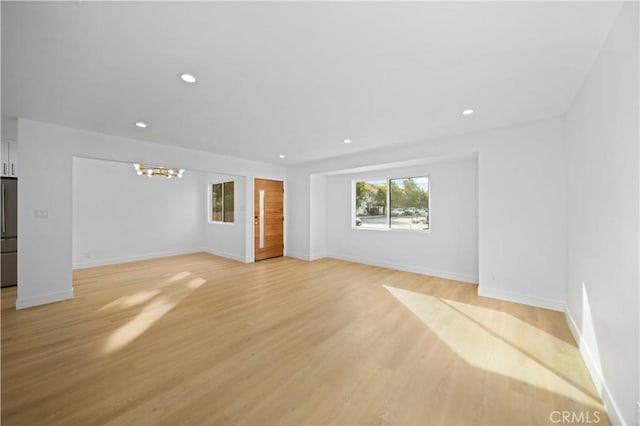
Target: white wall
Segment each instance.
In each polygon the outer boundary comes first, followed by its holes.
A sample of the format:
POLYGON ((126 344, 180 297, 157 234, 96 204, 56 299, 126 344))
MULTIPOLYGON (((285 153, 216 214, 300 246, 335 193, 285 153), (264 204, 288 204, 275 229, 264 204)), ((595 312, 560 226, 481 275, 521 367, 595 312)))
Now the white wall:
POLYGON ((246 233, 246 177, 206 173, 187 170, 182 179, 153 179, 137 176, 131 164, 127 163, 81 158, 73 158, 73 233, 72 256, 74 269, 186 253, 202 251, 244 262, 251 261, 245 257, 246 233), (210 221, 211 183, 234 181, 235 209, 235 223, 215 223, 210 221))
POLYGON ((399 169, 386 169, 365 173, 329 176, 327 185, 328 255, 332 257, 474 283, 478 283, 478 171, 477 156, 473 155, 460 159, 443 161, 399 169), (431 231, 374 230, 352 226, 353 181, 374 178, 386 178, 404 176, 430 176, 430 215, 431 231))
POLYGON ((482 145, 479 158, 480 201, 479 205, 480 237, 479 257, 480 271, 479 295, 506 300, 563 311, 565 303, 566 269, 566 178, 564 160, 565 146, 560 122, 556 125, 508 138, 497 138, 482 145))
POLYGON ((585 359, 614 424, 636 424, 640 422, 637 404, 640 400, 639 299, 640 268, 639 263, 639 168, 640 118, 639 102, 639 34, 638 3, 627 2, 623 7, 590 73, 567 116, 568 208, 568 317, 585 359))
POLYGON ((309 218, 310 228, 310 260, 314 260, 327 256, 328 250, 327 244, 328 242, 328 226, 330 221, 329 214, 332 210, 334 206, 330 206, 327 191, 327 177, 323 175, 313 175, 309 177, 310 179, 310 214, 309 218))
MULTIPOLYGON (((315 245, 310 223, 312 199, 318 196, 311 189, 310 176, 320 174, 372 172, 383 169, 396 168, 406 169, 417 164, 442 158, 477 153, 479 158, 478 181, 478 252, 479 294, 564 311, 566 271, 566 188, 563 158, 565 149, 563 120, 552 119, 543 121, 451 138, 426 141, 398 146, 388 149, 362 152, 347 156, 295 166, 287 169, 288 200, 287 246, 291 255, 307 259, 311 258, 311 247, 315 245)), ((431 269, 426 263, 414 260, 401 267, 417 271, 431 269)), ((337 252, 343 250, 341 240, 330 235, 327 245, 337 252)), ((389 253, 403 251, 404 238, 387 246, 389 253)), ((348 217, 350 206, 342 213, 348 217)), ((329 228, 333 229, 334 224, 329 220, 329 228)))
MULTIPOLYGON (((73 297, 72 274, 72 158, 77 157, 122 161, 132 163, 171 164, 189 170, 246 176, 248 188, 254 176, 283 180, 285 174, 283 167, 274 165, 195 151, 125 138, 117 137, 23 119, 18 119, 18 142, 20 146, 20 188, 18 200, 19 230, 20 240, 18 262, 19 279, 17 309, 67 299, 73 297), (35 218, 34 210, 48 210, 48 219, 35 218)), ((247 197, 246 211, 253 211, 252 198, 247 197)), ((248 222, 245 229, 251 229, 248 222)))
POLYGON ((252 259, 247 259, 245 254, 246 234, 245 222, 247 221, 246 200, 247 186, 245 177, 214 174, 206 174, 203 181, 204 185, 201 192, 206 198, 204 217, 202 221, 205 223, 204 242, 204 250, 212 254, 244 262, 248 262, 252 259), (234 181, 234 202, 235 214, 233 223, 223 223, 211 222, 211 184, 230 181, 234 181))
POLYGON ((137 176, 131 164, 127 163, 79 158, 73 158, 73 233, 72 256, 74 268, 87 267, 197 251, 202 247, 204 224, 201 213, 206 199, 201 190, 201 175, 196 172, 186 171, 182 179, 152 178, 137 176))
MULTIPOLYGON (((304 167, 295 166, 293 167, 288 167, 286 172, 285 193, 285 255, 307 260, 311 260, 311 227, 310 216, 311 192, 310 175, 304 167)), ((317 190, 313 194, 318 195, 317 190)))

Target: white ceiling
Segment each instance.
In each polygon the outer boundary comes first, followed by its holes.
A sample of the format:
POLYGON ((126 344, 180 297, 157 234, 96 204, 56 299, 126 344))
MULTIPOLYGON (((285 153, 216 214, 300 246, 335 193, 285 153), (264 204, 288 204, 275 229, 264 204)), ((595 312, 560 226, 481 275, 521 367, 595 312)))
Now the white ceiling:
POLYGON ((3 137, 15 138, 15 117, 22 117, 106 133, 269 162, 295 163, 342 155, 356 151, 481 130, 560 115, 566 111, 589 70, 619 10, 620 3, 569 2, 555 3, 542 2, 316 3, 269 3, 77 2, 2 2, 2 107, 3 137), (177 77, 183 72, 193 73, 199 81, 189 86, 177 77), (474 107, 476 114, 463 118, 461 110, 474 107), (133 124, 142 119, 149 127, 138 130, 133 124), (354 141, 349 146, 341 143, 346 137, 354 141))

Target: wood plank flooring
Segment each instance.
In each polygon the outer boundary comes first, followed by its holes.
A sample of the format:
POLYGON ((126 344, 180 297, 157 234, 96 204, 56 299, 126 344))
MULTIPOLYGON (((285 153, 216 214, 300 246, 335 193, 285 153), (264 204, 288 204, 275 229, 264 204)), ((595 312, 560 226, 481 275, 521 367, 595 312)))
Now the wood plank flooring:
POLYGON ((478 297, 475 285, 330 259, 308 262, 284 257, 246 265, 203 253, 74 271, 74 300, 19 311, 15 310, 15 288, 2 289, 2 371, 2 425, 194 425, 239 424, 262 425, 372 424, 451 425, 496 424, 513 425, 550 424, 553 411, 568 411, 599 418, 602 425, 609 421, 561 313, 478 297))

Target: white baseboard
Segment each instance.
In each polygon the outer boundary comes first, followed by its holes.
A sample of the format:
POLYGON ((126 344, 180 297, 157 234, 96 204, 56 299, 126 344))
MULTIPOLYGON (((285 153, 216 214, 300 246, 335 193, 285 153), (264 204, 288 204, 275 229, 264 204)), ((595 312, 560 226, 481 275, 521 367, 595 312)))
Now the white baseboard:
POLYGON ((533 296, 492 289, 488 289, 484 286, 481 283, 478 288, 478 295, 482 297, 487 297, 512 302, 538 307, 563 312, 565 311, 565 302, 533 296))
POLYGON ((71 289, 67 291, 48 294, 39 296, 24 298, 18 298, 16 302, 16 309, 23 309, 37 306, 61 301, 75 298, 74 297, 74 292, 72 287, 71 289))
POLYGON ((72 269, 82 269, 100 266, 138 261, 187 254, 202 252, 202 249, 185 249, 183 250, 167 251, 147 254, 143 255, 120 257, 103 259, 91 260, 84 262, 77 262, 72 265, 72 269))
POLYGON ((606 411, 613 425, 632 425, 623 416, 616 403, 607 385, 600 367, 596 362, 591 350, 586 343, 576 323, 567 306, 565 310, 565 315, 567 323, 579 348, 580 352, 590 374, 599 395, 602 400, 606 411))
POLYGON ((329 254, 328 257, 346 261, 365 264, 375 266, 398 270, 415 273, 447 279, 475 284, 478 284, 478 277, 473 275, 464 274, 452 272, 436 270, 419 266, 399 264, 395 263, 369 259, 335 254, 329 254))
POLYGON ((201 251, 217 256, 237 261, 244 263, 246 263, 246 259, 242 256, 238 256, 238 255, 218 250, 210 248, 203 248, 201 251))

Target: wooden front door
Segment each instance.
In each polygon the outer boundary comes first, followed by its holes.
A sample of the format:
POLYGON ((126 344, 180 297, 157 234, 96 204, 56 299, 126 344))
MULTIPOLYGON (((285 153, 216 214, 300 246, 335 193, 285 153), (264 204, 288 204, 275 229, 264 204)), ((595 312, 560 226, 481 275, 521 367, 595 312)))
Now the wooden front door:
POLYGON ((279 181, 262 179, 255 179, 254 188, 254 252, 256 261, 283 255, 283 182, 279 181))

